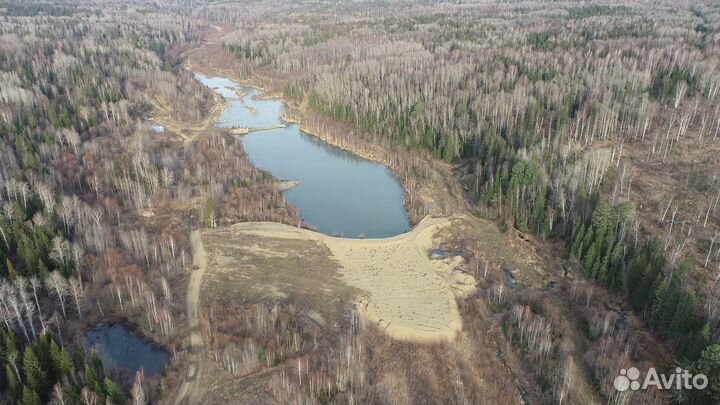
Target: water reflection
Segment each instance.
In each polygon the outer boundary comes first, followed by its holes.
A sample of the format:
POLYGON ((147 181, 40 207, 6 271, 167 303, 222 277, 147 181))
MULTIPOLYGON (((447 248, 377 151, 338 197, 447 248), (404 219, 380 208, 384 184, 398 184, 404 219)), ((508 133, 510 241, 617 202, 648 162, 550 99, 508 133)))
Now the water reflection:
POLYGON ((85 338, 89 347, 98 353, 106 367, 126 369, 132 376, 142 367, 147 375, 158 374, 162 372, 169 360, 169 354, 164 350, 142 339, 125 326, 120 324, 112 325, 102 323, 93 329, 87 332, 85 338))
MULTIPOLYGON (((251 133, 242 137, 243 146, 256 167, 269 171, 278 179, 299 181, 299 185, 285 192, 284 197, 299 209, 305 223, 323 233, 353 238, 360 237, 378 238, 398 235, 411 229, 404 203, 405 192, 397 177, 386 167, 330 145, 316 137, 303 133, 297 125, 291 124, 286 127, 251 133)), ((238 127, 263 128, 282 124, 283 105, 281 101, 259 99, 260 94, 257 90, 244 88, 236 83, 222 78, 210 78, 200 75, 195 75, 200 81, 224 95, 240 91, 244 95, 240 101, 228 96, 228 107, 217 123, 218 127, 238 127)))

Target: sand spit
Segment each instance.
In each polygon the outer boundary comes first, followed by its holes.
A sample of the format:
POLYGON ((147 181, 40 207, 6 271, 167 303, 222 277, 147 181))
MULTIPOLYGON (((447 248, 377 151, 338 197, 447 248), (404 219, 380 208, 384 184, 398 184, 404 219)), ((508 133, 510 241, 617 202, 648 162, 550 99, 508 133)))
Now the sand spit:
POLYGON ((357 303, 367 321, 375 323, 386 331, 390 336, 399 340, 425 342, 453 339, 463 326, 455 298, 471 293, 475 288, 474 277, 460 271, 463 263, 460 257, 437 260, 428 258, 430 250, 438 246, 437 236, 442 229, 452 225, 452 219, 427 217, 410 232, 387 239, 349 239, 333 237, 311 231, 277 223, 257 222, 236 224, 231 227, 234 232, 283 239, 315 240, 327 246, 334 258, 340 264, 342 279, 346 283, 365 292, 357 303))

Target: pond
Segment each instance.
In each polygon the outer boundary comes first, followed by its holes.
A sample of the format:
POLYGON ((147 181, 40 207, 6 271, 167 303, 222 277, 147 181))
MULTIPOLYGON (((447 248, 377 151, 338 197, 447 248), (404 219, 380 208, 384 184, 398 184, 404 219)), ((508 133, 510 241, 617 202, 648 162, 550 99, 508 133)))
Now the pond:
POLYGON ((196 74, 197 79, 226 98, 228 106, 215 125, 226 128, 256 128, 283 127, 249 133, 241 137, 245 150, 255 166, 282 180, 293 180, 300 183, 283 194, 289 203, 299 208, 303 221, 312 228, 325 234, 354 238, 384 238, 407 232, 411 227, 404 203, 405 191, 398 178, 385 166, 362 158, 328 144, 316 137, 306 134, 295 124, 285 125, 281 118, 284 106, 280 100, 260 99, 261 93, 255 89, 245 88, 233 81, 223 78, 210 78, 196 74))
POLYGON ((169 360, 169 353, 138 336, 126 326, 121 324, 110 325, 106 323, 102 323, 86 333, 85 338, 89 347, 98 354, 107 368, 118 368, 126 370, 130 375, 134 375, 142 367, 147 375, 156 375, 162 372, 169 360))

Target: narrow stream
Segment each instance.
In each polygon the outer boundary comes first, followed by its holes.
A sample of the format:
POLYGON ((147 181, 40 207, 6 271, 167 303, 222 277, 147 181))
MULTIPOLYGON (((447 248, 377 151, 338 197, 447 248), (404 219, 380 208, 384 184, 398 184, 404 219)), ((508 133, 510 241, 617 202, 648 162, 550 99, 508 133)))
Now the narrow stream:
POLYGON ((411 228, 404 202, 405 191, 398 178, 386 167, 330 145, 316 137, 306 134, 295 124, 286 124, 281 120, 284 104, 279 100, 260 99, 261 94, 258 90, 244 87, 229 79, 216 77, 210 78, 196 73, 197 79, 227 99, 227 107, 215 125, 224 128, 263 128, 283 126, 275 129, 253 132, 240 138, 247 153, 255 166, 271 173, 280 180, 297 180, 300 184, 284 193, 286 200, 299 209, 304 222, 321 233, 352 238, 381 238, 393 236, 406 232, 411 228))

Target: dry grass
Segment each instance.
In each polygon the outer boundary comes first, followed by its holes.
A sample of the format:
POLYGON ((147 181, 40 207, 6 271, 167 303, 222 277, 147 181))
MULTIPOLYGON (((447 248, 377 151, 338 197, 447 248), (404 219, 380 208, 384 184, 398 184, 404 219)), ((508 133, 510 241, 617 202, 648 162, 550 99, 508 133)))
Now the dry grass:
POLYGON ((329 309, 342 307, 340 299, 357 302, 362 312, 369 321, 379 325, 398 340, 431 341, 453 338, 461 328, 462 322, 458 312, 455 297, 464 296, 473 291, 475 283, 472 277, 458 270, 463 264, 461 257, 430 260, 429 253, 438 243, 434 236, 464 219, 425 218, 412 232, 388 239, 345 239, 331 237, 314 232, 274 223, 241 223, 226 229, 211 231, 206 234, 211 272, 206 290, 216 300, 224 298, 248 303, 272 300, 288 301, 320 310, 321 314, 329 314, 329 309))
POLYGON ((328 320, 337 318, 341 309, 358 294, 357 290, 342 282, 339 272, 340 266, 332 257, 330 250, 318 241, 259 236, 244 232, 237 228, 230 227, 209 231, 204 234, 204 242, 208 255, 208 272, 204 280, 201 302, 205 306, 216 303, 238 306, 261 302, 288 301, 305 308, 312 308, 328 320))

